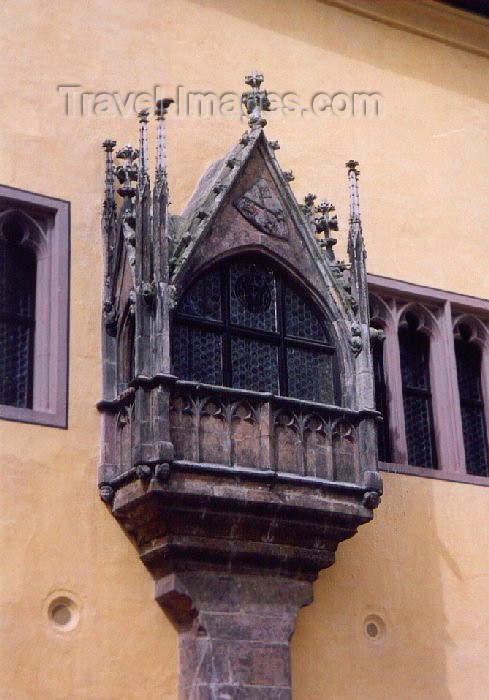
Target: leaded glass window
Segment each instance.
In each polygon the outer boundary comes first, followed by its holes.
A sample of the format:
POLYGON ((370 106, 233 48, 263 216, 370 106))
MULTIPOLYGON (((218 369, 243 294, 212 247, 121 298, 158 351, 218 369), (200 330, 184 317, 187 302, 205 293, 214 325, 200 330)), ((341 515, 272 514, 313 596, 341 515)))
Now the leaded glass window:
POLYGON ((23 244, 23 229, 14 221, 4 223, 0 240, 0 404, 24 408, 32 408, 33 362, 35 312, 36 259, 34 253, 23 244))
POLYGON ((418 330, 419 322, 415 314, 407 313, 406 318, 407 324, 399 330, 400 357, 405 421, 405 430, 409 465, 430 468, 437 468, 437 461, 433 425, 432 400, 429 371, 429 357, 430 347, 429 338, 418 330))
POLYGON ((183 296, 174 315, 172 338, 173 371, 178 378, 290 396, 323 403, 335 403, 334 349, 321 316, 310 300, 273 267, 258 259, 231 261, 213 269, 198 279, 183 296))
POLYGON ((462 323, 459 327, 460 338, 455 340, 455 350, 464 445, 465 449, 466 470, 469 474, 481 476, 489 476, 488 453, 481 375, 482 358, 480 348, 475 344, 470 342, 470 329, 462 323))

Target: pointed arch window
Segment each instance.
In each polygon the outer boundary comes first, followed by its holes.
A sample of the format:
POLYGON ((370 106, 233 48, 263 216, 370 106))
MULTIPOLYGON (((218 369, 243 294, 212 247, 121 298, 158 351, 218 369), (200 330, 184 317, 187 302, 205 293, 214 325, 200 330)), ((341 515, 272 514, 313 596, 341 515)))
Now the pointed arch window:
POLYGON ((399 343, 406 439, 408 454, 408 463, 414 466, 430 468, 437 468, 437 461, 433 421, 432 400, 429 365, 430 353, 430 342, 428 336, 419 330, 419 319, 415 313, 409 312, 404 316, 404 321, 399 330, 399 343))
POLYGON ((482 355, 481 350, 476 343, 471 342, 471 329, 467 324, 460 323, 457 328, 459 336, 455 338, 455 352, 459 393, 466 466, 467 473, 478 476, 489 476, 488 446, 485 425, 485 418, 481 376, 482 370, 482 355))
POLYGON ((23 227, 15 217, 4 222, 0 239, 0 404, 22 408, 31 408, 33 393, 33 368, 35 321, 36 259, 34 251, 26 244, 23 227))
POLYGON ((70 210, 69 202, 0 185, 0 419, 33 423, 64 428, 67 424, 69 277, 69 232, 70 210))
POLYGON ((182 298, 174 316, 172 339, 173 370, 179 378, 244 389, 267 392, 330 404, 335 402, 334 346, 320 313, 313 303, 274 267, 258 259, 251 259, 227 262, 213 269, 194 283, 182 298))

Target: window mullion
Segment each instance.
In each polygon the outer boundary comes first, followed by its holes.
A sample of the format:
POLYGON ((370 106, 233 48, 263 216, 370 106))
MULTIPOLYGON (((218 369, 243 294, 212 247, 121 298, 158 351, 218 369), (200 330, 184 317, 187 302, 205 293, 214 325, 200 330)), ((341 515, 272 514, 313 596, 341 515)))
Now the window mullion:
POLYGON ((287 373, 286 350, 286 346, 284 338, 285 334, 285 320, 284 316, 285 312, 284 294, 285 294, 284 286, 280 277, 276 275, 277 294, 276 292, 277 314, 277 327, 280 337, 278 350, 279 372, 279 391, 281 395, 288 395, 288 380, 287 373))
POLYGON ((232 386, 231 351, 230 314, 229 293, 230 295, 229 282, 229 267, 226 265, 221 268, 221 309, 224 328, 222 336, 222 364, 223 386, 232 386))
POLYGON ((457 375, 457 370, 453 334, 452 313, 450 301, 446 301, 438 317, 438 331, 433 340, 430 356, 430 370, 433 380, 433 413, 437 428, 439 464, 441 470, 464 472, 465 456, 457 375))

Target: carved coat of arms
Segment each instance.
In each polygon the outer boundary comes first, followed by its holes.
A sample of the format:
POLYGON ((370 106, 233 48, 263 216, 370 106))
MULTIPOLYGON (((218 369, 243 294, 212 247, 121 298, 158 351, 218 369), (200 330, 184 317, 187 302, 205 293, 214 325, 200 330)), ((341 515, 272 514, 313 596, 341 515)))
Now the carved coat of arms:
POLYGON ((264 233, 282 238, 287 238, 288 234, 285 213, 278 198, 272 190, 267 181, 262 178, 257 181, 251 188, 234 201, 234 205, 238 210, 251 224, 264 233))

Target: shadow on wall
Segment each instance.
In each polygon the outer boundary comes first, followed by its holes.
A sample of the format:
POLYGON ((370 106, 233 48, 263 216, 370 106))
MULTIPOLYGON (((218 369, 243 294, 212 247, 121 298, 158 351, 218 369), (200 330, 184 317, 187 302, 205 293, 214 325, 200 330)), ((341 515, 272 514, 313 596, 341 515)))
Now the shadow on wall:
MULTIPOLYGON (((385 493, 372 523, 362 527, 354 538, 340 545, 336 564, 321 574, 314 587, 314 603, 300 612, 292 645, 293 695, 295 700, 445 700, 451 698, 447 678, 447 649, 454 644, 448 634, 444 605, 442 570, 447 570, 446 549, 437 534, 432 480, 384 473, 385 493)), ((448 567, 457 578, 462 577, 456 563, 451 557, 448 567)))
MULTIPOLYGON (((350 60, 432 84, 447 90, 489 102, 489 93, 487 81, 483 82, 483 74, 477 73, 476 66, 482 67, 485 58, 460 51, 469 68, 473 64, 473 71, 452 71, 447 69, 447 60, 457 61, 456 49, 443 43, 390 27, 382 22, 369 19, 350 11, 345 11, 322 0, 306 0, 302 2, 287 2, 287 11, 283 12, 283 1, 225 2, 221 0, 190 0, 196 4, 207 9, 211 8, 251 24, 260 26, 286 38, 344 56, 350 60), (438 60, 433 60, 432 52, 438 52, 438 60)), ((317 76, 317 89, 331 93, 349 88, 341 82, 344 78, 336 73, 332 74, 326 63, 323 74, 317 76)), ((242 37, 244 42, 250 41, 250 61, 255 60, 257 50, 253 46, 253 32, 249 31, 248 37, 242 37)), ((302 76, 308 78, 307 56, 303 55, 302 76)), ((368 85, 359 84, 352 87, 357 90, 367 90, 368 85)), ((282 43, 280 51, 288 52, 287 43, 282 43)), ((382 90, 380 85, 372 85, 371 90, 382 90)), ((297 52, 297 47, 289 47, 292 51, 297 52)), ((269 51, 273 53, 274 49, 269 46, 269 51)), ((269 81, 268 88, 273 89, 269 81)))

